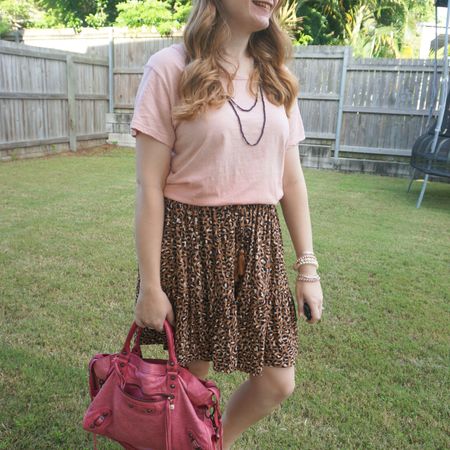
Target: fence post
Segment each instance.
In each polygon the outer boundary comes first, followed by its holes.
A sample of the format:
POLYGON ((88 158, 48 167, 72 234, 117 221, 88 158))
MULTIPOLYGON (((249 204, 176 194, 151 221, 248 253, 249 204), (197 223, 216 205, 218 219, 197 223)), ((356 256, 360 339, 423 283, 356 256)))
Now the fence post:
POLYGON ((108 61, 108 69, 109 81, 108 85, 109 95, 109 113, 114 113, 114 34, 113 36, 114 28, 110 26, 109 33, 109 38, 108 61))
POLYGON ((338 160, 340 147, 340 140, 341 136, 342 122, 345 92, 346 82, 347 69, 350 51, 351 51, 351 47, 345 45, 343 56, 343 60, 341 76, 340 89, 338 109, 336 129, 336 135, 334 157, 335 162, 338 160))
POLYGON ((77 151, 76 134, 76 100, 75 96, 76 86, 75 71, 75 67, 72 55, 66 55, 66 67, 67 89, 68 111, 68 125, 69 143, 69 147, 71 151, 77 151))

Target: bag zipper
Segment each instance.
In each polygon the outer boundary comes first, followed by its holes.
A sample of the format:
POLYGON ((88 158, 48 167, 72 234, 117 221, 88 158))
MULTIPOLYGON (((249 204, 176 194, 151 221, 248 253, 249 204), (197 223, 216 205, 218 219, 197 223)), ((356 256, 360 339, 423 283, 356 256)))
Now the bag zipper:
POLYGON ((139 399, 126 392, 123 390, 121 390, 122 393, 128 397, 136 401, 143 402, 156 402, 164 400, 171 396, 171 394, 167 394, 163 393, 155 394, 151 396, 153 398, 149 399, 139 399))

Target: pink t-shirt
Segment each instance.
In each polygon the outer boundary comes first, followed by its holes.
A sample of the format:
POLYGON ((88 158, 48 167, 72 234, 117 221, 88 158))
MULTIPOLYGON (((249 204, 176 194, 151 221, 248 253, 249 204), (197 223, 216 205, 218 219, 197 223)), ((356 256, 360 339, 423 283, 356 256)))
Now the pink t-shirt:
MULTIPOLYGON (((204 206, 217 206, 231 204, 249 204, 253 203, 276 204, 283 196, 282 181, 285 155, 288 146, 297 144, 306 138, 297 100, 288 118, 283 105, 275 106, 264 96, 266 115, 264 134, 257 145, 251 147, 243 140, 237 118, 230 104, 226 101, 221 108, 208 108, 207 112, 193 120, 171 120, 171 110, 179 101, 177 85, 185 65, 184 44, 176 43, 153 54, 144 66, 144 72, 135 99, 134 112, 130 125, 131 136, 136 136, 138 131, 151 136, 171 148, 171 166, 164 190, 164 196, 185 203, 204 206)), ((248 113, 235 108, 240 117, 244 134, 250 143, 255 143, 260 135, 263 119, 262 101, 259 94, 257 105, 248 113)), ((249 109, 255 101, 246 88, 247 78, 237 78, 233 81, 235 89, 233 96, 236 103, 243 108, 249 109)))

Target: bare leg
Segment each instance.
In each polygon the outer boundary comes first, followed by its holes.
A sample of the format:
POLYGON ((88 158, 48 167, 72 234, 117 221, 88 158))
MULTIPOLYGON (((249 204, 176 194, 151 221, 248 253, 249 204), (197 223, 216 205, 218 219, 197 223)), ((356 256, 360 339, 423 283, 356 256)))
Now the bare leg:
POLYGON ((243 383, 232 395, 227 404, 226 409, 222 416, 223 432, 223 450, 230 450, 231 446, 242 433, 253 424, 268 415, 286 398, 293 393, 295 386, 295 366, 285 368, 264 366, 263 371, 261 376, 255 376, 249 375, 249 379, 243 383))
POLYGON ((196 376, 199 378, 206 379, 209 369, 210 365, 210 361, 198 360, 192 360, 187 366, 190 372, 191 372, 196 376))

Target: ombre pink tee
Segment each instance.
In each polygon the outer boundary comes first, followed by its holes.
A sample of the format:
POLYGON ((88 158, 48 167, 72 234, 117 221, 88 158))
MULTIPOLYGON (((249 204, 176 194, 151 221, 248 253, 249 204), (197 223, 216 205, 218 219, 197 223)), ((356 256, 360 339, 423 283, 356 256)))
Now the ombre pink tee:
MULTIPOLYGON (((288 146, 295 146, 306 137, 297 100, 288 119, 284 106, 273 105, 264 95, 266 115, 264 134, 257 145, 251 146, 246 143, 241 134, 238 120, 230 104, 226 101, 221 108, 209 108, 194 120, 173 120, 171 116, 172 108, 179 103, 177 86, 185 65, 184 44, 176 43, 153 54, 144 66, 144 72, 135 98, 134 111, 130 125, 131 136, 136 136, 140 131, 167 145, 171 152, 171 165, 164 190, 164 196, 185 203, 203 206, 216 206, 232 204, 276 204, 283 196, 282 182, 285 157, 288 146)), ((255 143, 260 135, 263 122, 263 107, 260 94, 257 105, 248 113, 235 108, 240 117, 244 134, 251 144, 255 143)), ((248 79, 236 77, 233 81, 235 90, 233 96, 236 103, 247 110, 256 101, 246 89, 248 79)))

